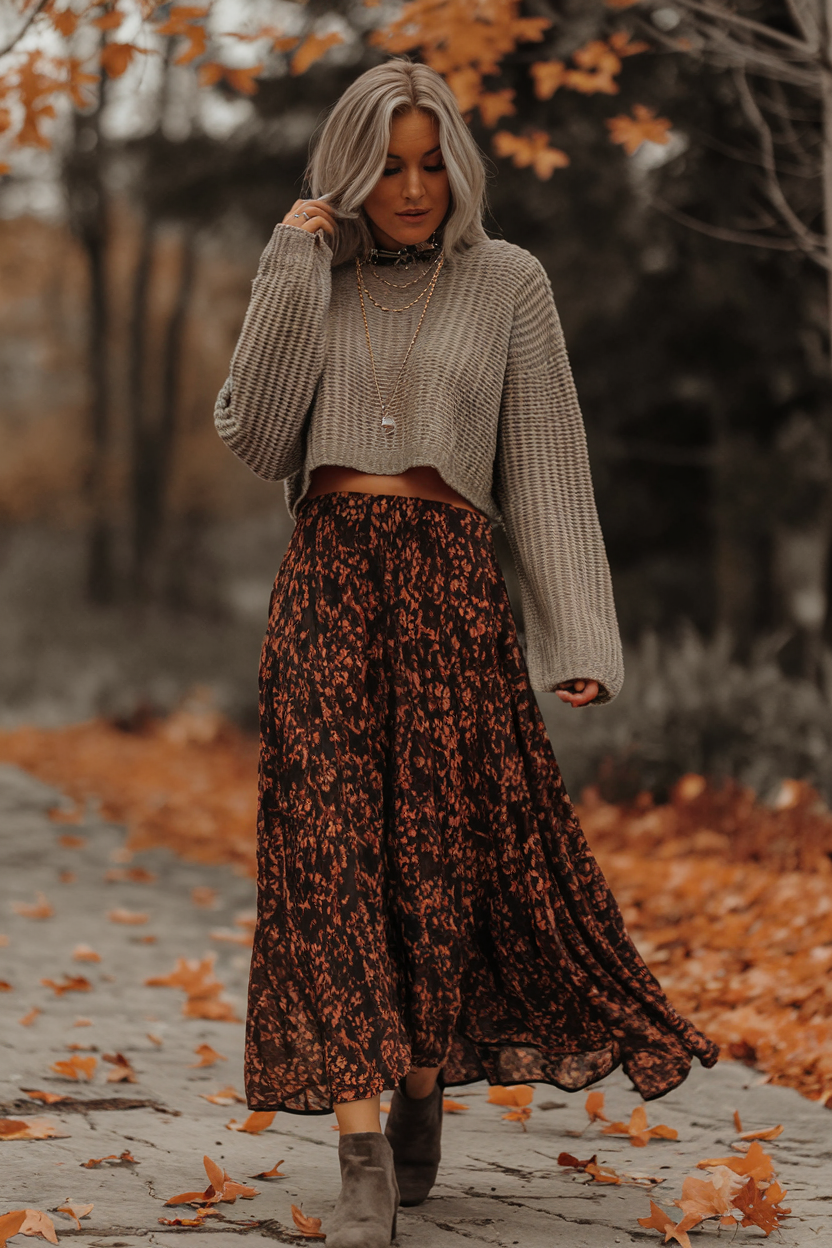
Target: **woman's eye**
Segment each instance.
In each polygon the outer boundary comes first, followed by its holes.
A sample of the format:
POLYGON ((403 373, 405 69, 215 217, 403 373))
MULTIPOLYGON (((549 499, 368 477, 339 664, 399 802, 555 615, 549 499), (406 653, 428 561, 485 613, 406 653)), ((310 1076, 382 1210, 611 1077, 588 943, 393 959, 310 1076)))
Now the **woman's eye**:
POLYGON ((425 166, 425 170, 429 172, 439 172, 445 169, 444 163, 439 163, 441 164, 430 166, 425 166))
POLYGON ((394 168, 385 168, 383 172, 383 176, 389 176, 396 173, 400 171, 398 167, 394 168))

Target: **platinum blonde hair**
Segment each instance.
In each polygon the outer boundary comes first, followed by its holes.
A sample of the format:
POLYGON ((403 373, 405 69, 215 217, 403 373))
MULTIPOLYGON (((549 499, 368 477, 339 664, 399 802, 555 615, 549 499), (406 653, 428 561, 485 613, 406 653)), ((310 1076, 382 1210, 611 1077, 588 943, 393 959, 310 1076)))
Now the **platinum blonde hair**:
POLYGON ((368 218, 361 206, 381 176, 385 167, 393 116, 414 109, 434 115, 438 125, 442 157, 448 172, 451 202, 443 227, 444 248, 448 262, 487 236, 482 223, 486 207, 484 159, 467 126, 452 91, 440 74, 426 65, 395 57, 362 73, 340 96, 319 131, 305 177, 313 199, 327 194, 338 221, 333 266, 358 257, 364 259, 375 244, 368 218))

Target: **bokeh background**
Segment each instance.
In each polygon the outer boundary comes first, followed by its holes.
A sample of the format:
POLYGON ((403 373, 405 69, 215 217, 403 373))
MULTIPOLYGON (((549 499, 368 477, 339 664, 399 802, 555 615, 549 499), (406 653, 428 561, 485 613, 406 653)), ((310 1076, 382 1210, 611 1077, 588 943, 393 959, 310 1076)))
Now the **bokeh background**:
MULTIPOLYGON (((719 49, 688 3, 564 2, 507 5, 517 18, 546 18, 546 39, 515 44, 486 83, 490 92, 511 91, 514 111, 495 122, 474 107, 470 123, 490 162, 490 232, 533 251, 551 275, 585 419, 599 511, 607 543, 625 648, 625 690, 611 706, 572 712, 551 695, 537 695, 570 791, 596 781, 609 800, 624 800, 646 787, 660 799, 685 772, 737 777, 766 798, 784 777, 805 778, 832 796, 830 692, 830 443, 832 416, 823 188, 828 148, 819 80, 791 49, 782 72, 719 49), (528 69, 543 60, 559 64, 618 31, 649 46, 626 60, 612 90, 544 90, 528 69), (517 136, 541 134, 570 161, 547 174, 499 155, 494 124, 517 136), (608 120, 639 105, 669 124, 633 149, 612 141, 608 120), (796 220, 776 208, 772 167, 796 220), (747 92, 766 119, 756 126, 747 92)), ((213 430, 212 407, 240 329, 260 251, 301 188, 309 142, 325 111, 354 77, 389 53, 367 36, 401 7, 308 2, 213 6, 226 22, 250 16, 342 36, 304 72, 274 51, 252 94, 227 79, 201 85, 193 62, 177 65, 175 41, 89 90, 85 107, 59 107, 44 144, 19 145, 0 193, 0 726, 67 724, 101 714, 129 727, 197 696, 254 733, 257 667, 270 590, 292 529, 280 486, 259 481, 224 448, 213 430)), ((722 7, 797 40, 789 5, 750 2, 722 7)), ((511 558, 498 532, 500 555, 522 629, 511 558)), ((6 15, 7 38, 23 9, 6 15)), ((782 45, 761 41, 775 61, 782 45)), ((745 39, 723 22, 725 40, 745 39)))

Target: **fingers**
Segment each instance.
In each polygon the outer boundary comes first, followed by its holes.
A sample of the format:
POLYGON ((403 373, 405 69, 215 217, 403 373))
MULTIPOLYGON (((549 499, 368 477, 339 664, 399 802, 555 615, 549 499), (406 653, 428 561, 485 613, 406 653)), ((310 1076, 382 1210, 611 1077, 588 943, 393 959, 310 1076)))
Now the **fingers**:
POLYGON ((571 687, 557 687, 556 692, 561 701, 575 707, 586 705, 598 697, 599 685, 597 681, 579 679, 563 683, 571 687))
POLYGON ((322 229, 330 235, 335 235, 336 225, 334 215, 331 208, 326 201, 310 199, 306 200, 296 200, 282 222, 312 233, 322 229))

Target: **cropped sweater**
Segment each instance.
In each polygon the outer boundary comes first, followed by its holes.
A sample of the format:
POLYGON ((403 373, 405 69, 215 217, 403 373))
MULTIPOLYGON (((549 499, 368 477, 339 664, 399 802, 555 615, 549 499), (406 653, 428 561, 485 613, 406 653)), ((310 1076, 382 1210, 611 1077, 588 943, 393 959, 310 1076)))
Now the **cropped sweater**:
MULTIPOLYGON (((600 682, 599 703, 612 699, 624 680, 621 647, 607 559, 595 505, 583 423, 550 284, 541 263, 525 249, 501 240, 486 239, 445 262, 390 411, 397 421, 393 434, 382 428, 353 263, 332 267, 332 252, 322 234, 278 223, 261 256, 244 322, 213 416, 220 437, 253 472, 268 480, 283 480, 287 507, 295 520, 315 467, 330 463, 374 474, 398 474, 415 465, 432 465, 448 485, 505 530, 516 567, 525 622, 526 661, 533 690, 549 691, 565 680, 588 678, 600 682)), ((383 312, 364 296, 382 398, 388 400, 425 301, 404 312, 383 312)), ((428 269, 425 261, 404 271, 364 266, 365 280, 378 302, 398 306, 410 300, 383 284, 386 279, 401 285, 428 269)))

